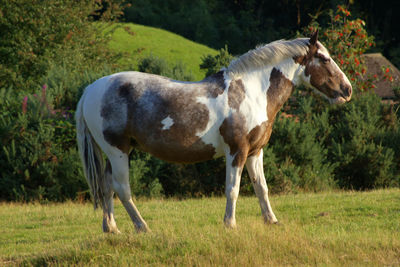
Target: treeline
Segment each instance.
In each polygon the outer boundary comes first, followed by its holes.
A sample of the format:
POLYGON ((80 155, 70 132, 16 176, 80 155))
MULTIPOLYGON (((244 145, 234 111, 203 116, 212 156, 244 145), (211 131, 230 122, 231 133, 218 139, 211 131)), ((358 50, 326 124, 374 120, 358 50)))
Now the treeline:
MULTIPOLYGON (((27 6, 24 0, 12 1, 1 0, 0 31, 2 37, 0 41, 0 137, 1 144, 0 161, 0 200, 38 201, 62 201, 68 199, 89 199, 89 193, 76 148, 74 110, 84 88, 98 78, 119 70, 114 63, 119 56, 107 50, 107 39, 102 33, 101 25, 92 20, 109 22, 121 15, 122 7, 114 1, 51 1, 44 7, 41 1, 32 1, 27 6)), ((312 23, 310 30, 321 27, 321 36, 352 81, 356 93, 353 102, 340 106, 331 106, 306 90, 298 89, 295 94, 296 99, 283 108, 288 116, 278 116, 269 145, 265 149, 264 167, 270 190, 277 193, 329 190, 334 188, 359 189, 400 186, 400 142, 398 105, 384 105, 380 99, 361 87, 372 85, 360 79, 362 68, 359 57, 372 42, 372 37, 368 36, 361 20, 350 20, 345 9, 341 8, 330 13, 338 20, 326 27, 312 23), (334 33, 346 31, 353 33, 344 38, 334 33), (343 59, 338 55, 343 50, 343 59)), ((169 164, 141 152, 133 151, 130 162, 130 180, 134 196, 196 196, 222 194, 224 190, 225 172, 224 158, 192 165, 169 164)), ((191 75, 179 64, 170 69, 163 59, 150 56, 140 62, 137 70, 169 76, 175 79, 189 80, 191 75)), ((221 49, 218 55, 204 57, 201 67, 211 74, 230 62, 231 56, 226 49, 221 49)), ((252 192, 250 182, 244 173, 241 189, 244 193, 252 192)))
POLYGON ((241 54, 261 43, 267 43, 282 38, 291 39, 314 19, 318 19, 320 24, 326 26, 330 21, 329 10, 335 10, 338 5, 347 5, 352 11, 354 16, 363 19, 366 23, 368 32, 376 37, 377 43, 375 50, 380 51, 400 68, 400 32, 396 10, 400 10, 400 1, 395 1, 389 6, 378 0, 352 0, 348 1, 338 0, 319 1, 311 0, 278 1, 256 0, 199 0, 195 1, 185 0, 128 0, 133 5, 126 9, 123 17, 125 21, 162 28, 177 33, 197 42, 202 43, 214 48, 218 49, 227 44, 232 54, 241 54))

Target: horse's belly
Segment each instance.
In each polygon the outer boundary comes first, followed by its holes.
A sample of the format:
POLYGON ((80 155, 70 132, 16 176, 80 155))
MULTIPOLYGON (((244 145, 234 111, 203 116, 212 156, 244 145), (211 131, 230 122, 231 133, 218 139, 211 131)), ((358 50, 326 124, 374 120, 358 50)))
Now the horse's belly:
POLYGON ((192 144, 188 145, 180 143, 164 141, 151 144, 142 144, 138 141, 138 148, 143 151, 147 152, 160 159, 171 162, 184 163, 192 163, 210 160, 217 156, 216 149, 212 145, 203 143, 200 139, 192 144))

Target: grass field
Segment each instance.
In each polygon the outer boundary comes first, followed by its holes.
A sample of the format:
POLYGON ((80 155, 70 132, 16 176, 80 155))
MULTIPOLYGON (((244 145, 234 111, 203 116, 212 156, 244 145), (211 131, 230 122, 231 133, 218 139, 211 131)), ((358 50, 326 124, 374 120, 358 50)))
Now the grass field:
POLYGON ((239 197, 237 215, 238 228, 233 230, 223 228, 222 220, 225 204, 225 198, 188 199, 183 201, 173 200, 140 200, 135 202, 152 230, 151 233, 137 234, 126 213, 119 202, 116 206, 116 219, 122 234, 118 235, 102 234, 101 229, 101 211, 93 211, 90 203, 83 204, 71 203, 42 205, 0 203, 0 265, 107 265, 156 266, 175 265, 206 266, 317 265, 396 266, 400 265, 400 189, 366 192, 342 192, 272 196, 271 200, 277 216, 280 221, 280 225, 263 225, 256 197, 239 197))
POLYGON ((109 44, 110 48, 118 52, 123 52, 127 54, 119 63, 128 68, 137 65, 139 59, 151 54, 166 60, 171 67, 181 61, 192 73, 197 80, 203 79, 206 73, 200 70, 199 66, 201 62, 201 58, 209 54, 213 55, 217 54, 217 51, 206 46, 196 43, 176 34, 164 30, 146 26, 138 25, 130 23, 118 23, 106 29, 104 33, 112 35, 112 39, 109 44))

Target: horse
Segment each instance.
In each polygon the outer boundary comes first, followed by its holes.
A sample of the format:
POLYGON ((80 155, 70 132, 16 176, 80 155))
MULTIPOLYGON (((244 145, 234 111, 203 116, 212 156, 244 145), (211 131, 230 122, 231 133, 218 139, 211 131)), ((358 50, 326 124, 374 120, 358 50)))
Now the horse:
POLYGON ((134 149, 138 149, 166 161, 178 163, 194 163, 225 156, 226 160, 226 205, 224 223, 228 228, 236 227, 235 211, 237 202, 242 171, 246 167, 259 202, 264 222, 273 224, 278 222, 269 202, 268 191, 263 169, 263 147, 268 143, 276 115, 292 93, 295 87, 301 85, 309 87, 326 98, 332 103, 343 103, 351 100, 352 86, 348 79, 331 57, 327 50, 318 39, 318 30, 309 38, 299 38, 291 40, 279 40, 253 49, 234 60, 225 68, 199 82, 183 82, 156 75, 138 72, 122 72, 103 77, 86 87, 77 106, 76 115, 77 140, 86 178, 94 201, 94 207, 101 206, 103 210, 103 218, 102 227, 104 232, 119 233, 114 217, 113 195, 117 194, 138 232, 150 230, 132 200, 129 179, 129 154, 134 149), (104 164, 103 151, 107 158, 104 164))

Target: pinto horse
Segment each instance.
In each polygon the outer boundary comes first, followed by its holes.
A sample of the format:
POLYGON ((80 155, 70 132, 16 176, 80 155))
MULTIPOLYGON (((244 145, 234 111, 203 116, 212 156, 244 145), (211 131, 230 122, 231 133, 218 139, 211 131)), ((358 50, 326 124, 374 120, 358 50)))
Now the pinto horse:
POLYGON ((263 170, 263 147, 268 143, 276 115, 293 91, 295 86, 302 85, 310 87, 327 98, 332 103, 343 103, 351 99, 352 87, 347 77, 332 59, 327 50, 318 40, 318 31, 309 38, 300 38, 288 41, 282 40, 273 42, 250 51, 231 62, 229 66, 199 82, 185 82, 172 80, 161 76, 137 72, 122 72, 101 78, 86 88, 78 104, 76 113, 78 146, 84 167, 86 177, 92 193, 95 207, 99 204, 103 210, 103 232, 119 233, 114 219, 113 196, 115 191, 139 232, 150 230, 132 201, 129 180, 129 154, 132 149, 140 149, 168 162, 189 163, 204 161, 222 156, 226 156, 226 184, 225 191, 227 200, 224 221, 227 227, 236 227, 235 211, 242 171, 245 165, 250 177, 261 208, 262 215, 266 223, 277 223, 268 198, 268 190, 263 170), (103 151, 108 158, 103 164, 103 151))

